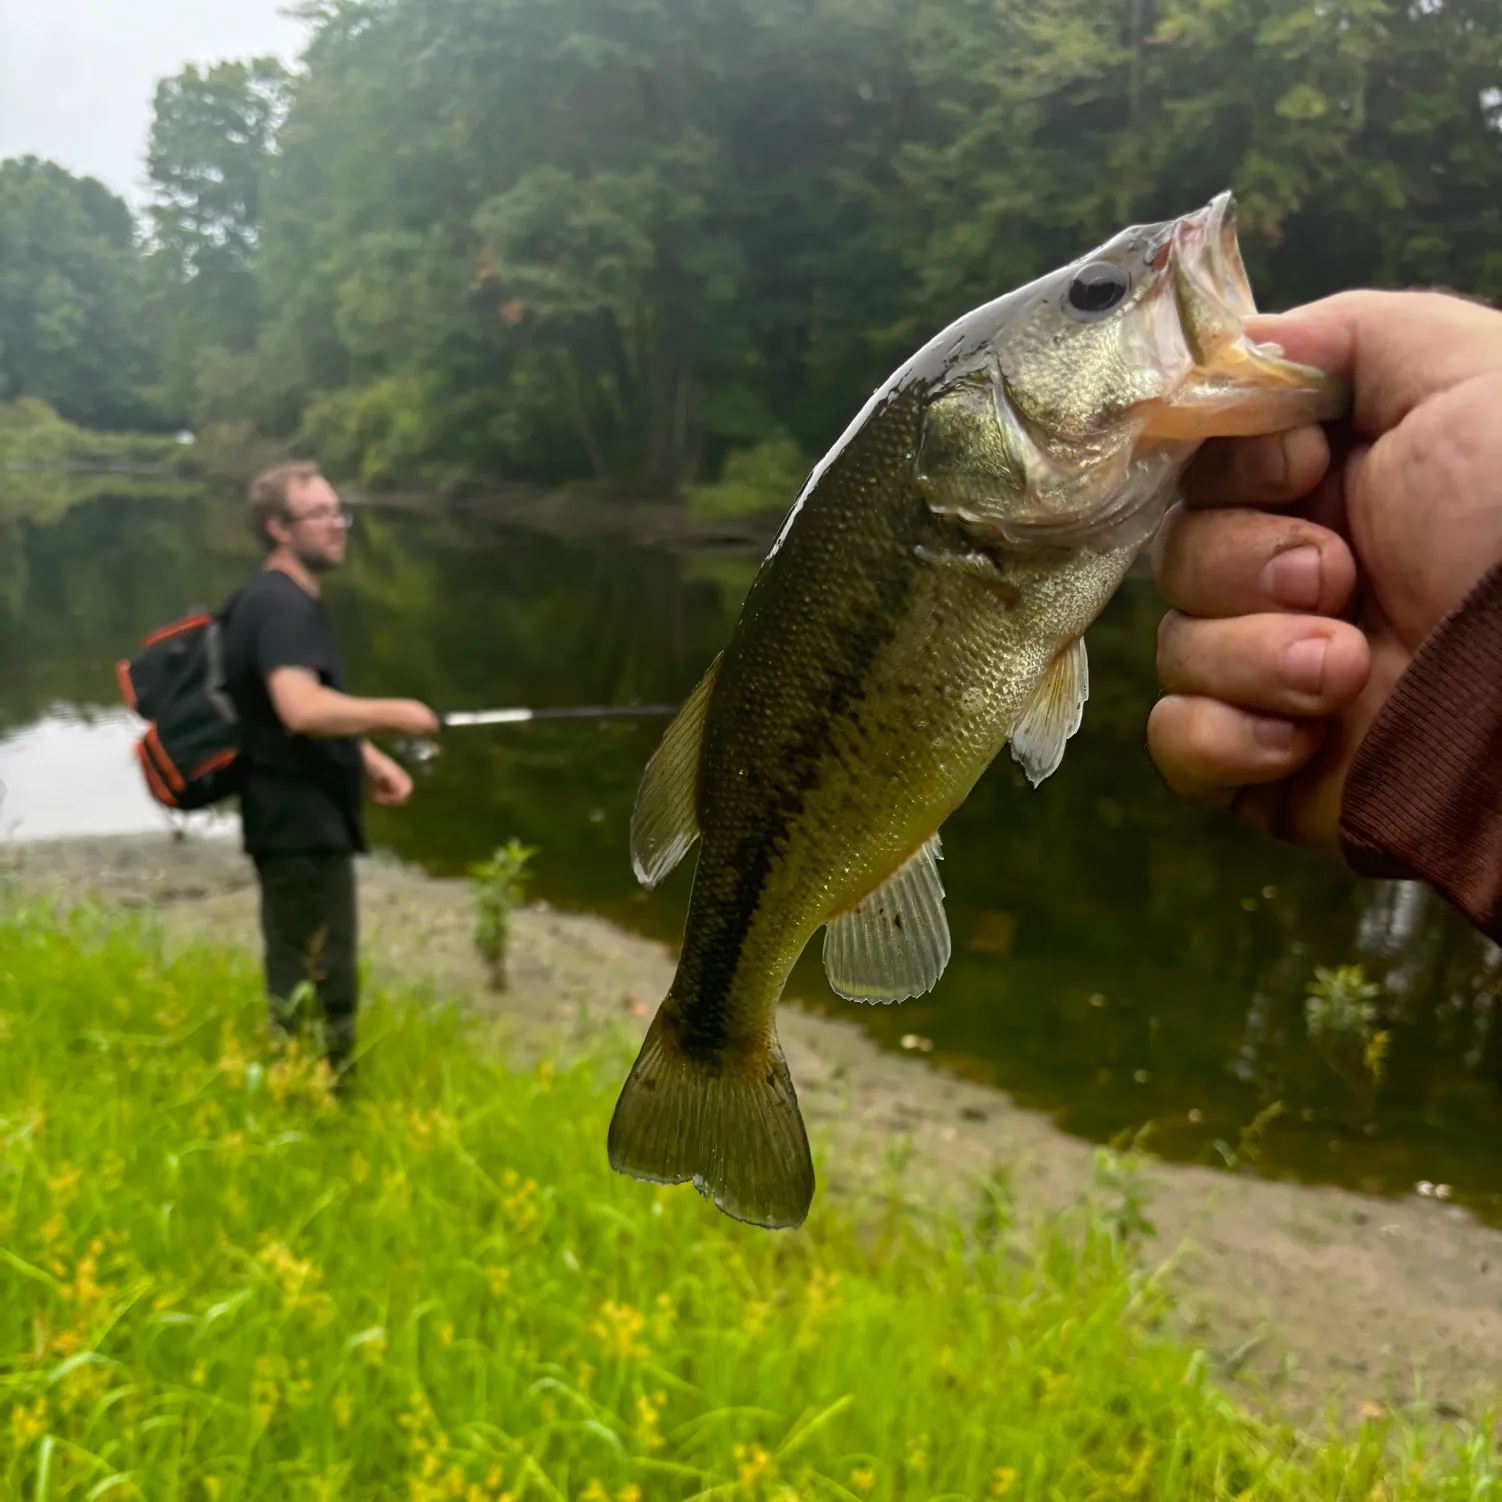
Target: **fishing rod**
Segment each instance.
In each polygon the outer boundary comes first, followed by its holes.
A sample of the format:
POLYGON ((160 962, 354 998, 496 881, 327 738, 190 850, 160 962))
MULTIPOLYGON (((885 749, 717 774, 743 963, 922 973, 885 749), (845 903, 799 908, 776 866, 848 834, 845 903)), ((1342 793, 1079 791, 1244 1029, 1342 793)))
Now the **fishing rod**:
MULTIPOLYGON (((656 705, 610 705, 543 707, 511 707, 466 711, 452 711, 439 714, 440 730, 488 726, 522 724, 535 721, 604 720, 671 716, 677 712, 678 705, 660 704, 656 705)), ((440 753, 440 745, 430 738, 415 738, 398 742, 395 748, 398 759, 415 768, 427 771, 440 753)))
POLYGON ((603 719, 660 716, 671 716, 677 712, 678 705, 608 705, 529 708, 521 707, 447 712, 439 715, 442 729, 525 723, 536 720, 603 719))

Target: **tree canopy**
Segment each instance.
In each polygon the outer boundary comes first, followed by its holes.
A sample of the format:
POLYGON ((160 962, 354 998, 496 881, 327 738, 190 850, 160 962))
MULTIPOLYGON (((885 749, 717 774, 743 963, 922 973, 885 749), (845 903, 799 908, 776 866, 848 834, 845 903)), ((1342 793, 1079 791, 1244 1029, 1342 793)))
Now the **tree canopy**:
POLYGON ((33 397, 78 423, 105 428, 150 423, 152 414, 144 389, 149 372, 149 342, 140 320, 142 283, 135 226, 127 205, 95 180, 75 177, 51 163, 29 157, 0 161, 0 403, 33 397))
POLYGON ((266 60, 189 69, 159 86, 149 156, 154 195, 143 250, 117 202, 39 164, 5 164, 0 195, 29 192, 25 214, 0 214, 0 379, 85 420, 116 420, 110 382, 149 392, 162 419, 245 423, 307 445, 338 471, 378 483, 476 474, 662 495, 759 472, 783 476, 829 444, 877 380, 949 317, 1076 255, 1127 222, 1181 213, 1230 185, 1239 195, 1244 250, 1263 305, 1277 307, 1349 285, 1439 284, 1491 298, 1502 292, 1502 0, 842 0, 316 0, 309 46, 293 74, 266 60), (12 303, 57 301, 51 271, 26 260, 24 225, 42 213, 70 216, 69 242, 90 248, 68 286, 113 287, 144 267, 153 372, 115 338, 111 358, 70 366, 29 328, 73 327, 61 313, 12 314, 12 303))

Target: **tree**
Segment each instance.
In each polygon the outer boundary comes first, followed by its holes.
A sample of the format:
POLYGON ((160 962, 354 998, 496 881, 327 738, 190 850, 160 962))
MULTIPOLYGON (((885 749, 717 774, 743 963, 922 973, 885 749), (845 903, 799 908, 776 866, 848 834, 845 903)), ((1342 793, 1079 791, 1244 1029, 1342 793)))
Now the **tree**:
POLYGON ((148 351, 141 333, 142 292, 133 220, 125 203, 93 179, 76 177, 55 164, 29 157, 0 161, 0 402, 36 396, 71 420, 87 426, 113 428, 154 425, 155 417, 143 394, 149 377, 148 351))
POLYGON ((259 333, 260 303, 256 260, 261 221, 262 190, 286 104, 289 77, 277 59, 263 58, 245 62, 223 62, 202 70, 193 65, 158 84, 148 148, 156 301, 166 404, 177 410, 202 416, 200 381, 206 364, 253 350, 259 333))
POLYGON ((1502 283, 1502 0, 848 0, 316 0, 311 40, 295 78, 268 61, 186 70, 160 87, 152 143, 155 310, 168 404, 198 420, 237 419, 310 444, 338 469, 374 482, 422 483, 469 473, 666 496, 725 473, 789 476, 832 441, 877 381, 956 314, 1073 258, 1130 221, 1172 217, 1233 186, 1241 206, 1243 247, 1261 302, 1274 307, 1349 285, 1431 281, 1489 295, 1502 283))

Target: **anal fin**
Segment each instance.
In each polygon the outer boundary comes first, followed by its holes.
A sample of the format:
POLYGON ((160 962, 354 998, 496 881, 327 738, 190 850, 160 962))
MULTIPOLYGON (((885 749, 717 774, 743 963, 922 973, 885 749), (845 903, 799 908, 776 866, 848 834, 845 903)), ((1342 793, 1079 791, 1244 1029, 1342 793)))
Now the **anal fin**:
POLYGON ((889 1003, 924 994, 935 986, 950 958, 951 944, 943 902, 944 894, 937 863, 941 857, 940 837, 936 831, 906 862, 854 908, 833 918, 827 925, 823 950, 824 967, 832 989, 849 1000, 889 1003))
POLYGON ((715 683, 721 658, 717 656, 671 723, 645 769, 632 813, 630 842, 632 865, 638 882, 649 889, 655 886, 679 864, 699 835, 696 806, 697 780, 705 716, 715 683))
POLYGON ((1078 730, 1089 691, 1087 654, 1083 638, 1072 641, 1055 657, 1009 737, 1012 754, 1034 787, 1053 773, 1062 761, 1067 740, 1078 730))

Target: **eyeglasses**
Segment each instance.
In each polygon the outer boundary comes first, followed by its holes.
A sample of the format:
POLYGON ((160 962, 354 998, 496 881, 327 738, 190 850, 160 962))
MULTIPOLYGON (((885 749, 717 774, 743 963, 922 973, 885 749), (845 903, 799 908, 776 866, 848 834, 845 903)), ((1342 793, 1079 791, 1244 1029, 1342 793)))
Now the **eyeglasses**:
POLYGON ((289 517, 290 524, 307 523, 333 523, 348 530, 353 524, 353 514, 346 509, 318 508, 306 513, 289 517))

